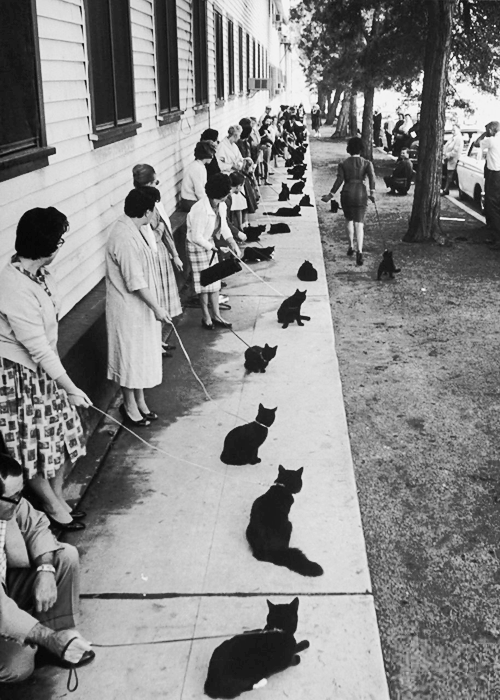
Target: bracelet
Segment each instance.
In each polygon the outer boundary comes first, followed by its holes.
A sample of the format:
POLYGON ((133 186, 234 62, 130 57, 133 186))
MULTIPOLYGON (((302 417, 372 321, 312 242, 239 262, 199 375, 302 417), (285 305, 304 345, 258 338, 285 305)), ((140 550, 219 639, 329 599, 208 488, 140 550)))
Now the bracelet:
POLYGON ((54 566, 49 564, 43 564, 39 566, 38 566, 36 570, 37 573, 44 572, 46 572, 51 573, 55 575, 56 574, 56 570, 54 566))

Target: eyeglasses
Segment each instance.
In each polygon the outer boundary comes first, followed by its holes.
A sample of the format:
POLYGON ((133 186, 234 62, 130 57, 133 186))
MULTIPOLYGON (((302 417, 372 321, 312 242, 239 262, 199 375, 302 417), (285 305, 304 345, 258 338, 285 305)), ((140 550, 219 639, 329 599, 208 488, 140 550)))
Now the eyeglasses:
POLYGON ((65 243, 65 239, 61 237, 57 244, 57 249, 59 249, 65 243))
POLYGON ((4 496, 0 496, 0 501, 3 501, 13 505, 18 505, 22 499, 22 492, 19 492, 19 493, 13 496, 9 497, 4 496))

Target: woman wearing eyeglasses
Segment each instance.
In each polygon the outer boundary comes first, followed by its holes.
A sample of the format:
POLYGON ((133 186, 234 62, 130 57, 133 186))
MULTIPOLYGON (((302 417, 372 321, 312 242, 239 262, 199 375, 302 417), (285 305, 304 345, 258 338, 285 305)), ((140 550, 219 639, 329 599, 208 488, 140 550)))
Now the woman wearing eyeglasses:
POLYGON ((23 214, 17 226, 15 246, 16 254, 0 273, 0 431, 9 454, 22 464, 27 484, 54 525, 69 531, 85 529, 80 519, 85 513, 74 512, 64 499, 62 491, 64 466, 67 456, 73 464, 85 451, 82 428, 75 406, 90 407, 91 401, 69 378, 59 358, 57 350, 59 300, 54 280, 46 267, 52 263, 64 241, 63 234, 70 228, 66 216, 53 207, 32 209, 23 214))
MULTIPOLYGON (((180 273, 183 269, 183 263, 178 253, 174 240, 169 218, 161 201, 157 201, 155 206, 153 216, 149 224, 141 228, 146 236, 155 256, 158 270, 158 299, 159 305, 167 310, 170 318, 174 318, 182 313, 182 308, 173 265, 180 273)), ((132 169, 134 188, 149 187, 156 188, 159 184, 154 168, 147 164, 138 164, 132 169)), ((164 356, 171 357, 168 351, 170 347, 166 342, 162 346, 164 356)))

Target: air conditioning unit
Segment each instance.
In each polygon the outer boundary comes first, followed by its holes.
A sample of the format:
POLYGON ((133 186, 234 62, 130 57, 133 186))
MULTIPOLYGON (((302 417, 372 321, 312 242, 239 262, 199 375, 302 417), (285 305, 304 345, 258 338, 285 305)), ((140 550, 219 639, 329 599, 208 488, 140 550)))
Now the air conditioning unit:
POLYGON ((269 79, 265 79, 249 78, 248 83, 248 90, 264 90, 268 89, 268 85, 269 79))

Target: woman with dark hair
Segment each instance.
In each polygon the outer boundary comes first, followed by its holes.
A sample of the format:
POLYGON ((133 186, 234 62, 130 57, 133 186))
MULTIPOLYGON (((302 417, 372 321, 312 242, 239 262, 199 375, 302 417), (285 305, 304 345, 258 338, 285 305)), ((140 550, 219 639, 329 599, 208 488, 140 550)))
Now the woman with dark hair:
POLYGON ((63 497, 64 466, 67 456, 72 464, 85 453, 82 427, 75 406, 90 407, 91 401, 69 378, 59 358, 57 350, 59 299, 54 281, 47 268, 54 260, 65 240, 63 236, 70 228, 65 215, 53 207, 32 209, 23 214, 17 226, 15 247, 16 253, 0 274, 0 414, 0 432, 8 453, 22 464, 26 483, 53 524, 65 530, 81 530, 86 526, 78 520, 86 514, 71 509, 63 497))
POLYGON ((195 145, 194 155, 195 159, 185 168, 182 182, 180 208, 182 211, 189 212, 192 206, 200 199, 205 196, 205 187, 207 180, 207 171, 206 166, 210 164, 215 154, 215 149, 213 143, 209 141, 200 141, 195 145))
MULTIPOLYGON (((240 258, 241 253, 232 236, 227 223, 227 207, 225 201, 231 189, 230 179, 228 175, 219 173, 209 180, 205 186, 206 196, 198 201, 191 209, 187 218, 187 249, 192 269, 195 292, 200 295, 200 304, 202 312, 202 327, 208 330, 214 330, 216 326, 230 328, 231 324, 220 317, 219 300, 220 280, 204 287, 200 283, 200 272, 217 262, 216 249, 214 237, 222 236, 231 250, 240 258), (209 302, 212 308, 213 318, 209 310, 209 302)), ((228 250, 222 247, 221 251, 228 250)))
POLYGON ((209 142, 213 149, 213 156, 211 161, 206 166, 207 175, 207 179, 209 179, 215 175, 221 172, 217 159, 215 155, 219 144, 219 131, 210 128, 203 131, 200 137, 200 142, 209 142))
MULTIPOLYGON (((158 304, 167 311, 171 319, 183 313, 173 265, 179 271, 183 271, 183 263, 178 253, 174 240, 169 218, 162 203, 157 201, 154 208, 154 214, 149 224, 143 227, 142 231, 146 237, 149 244, 156 256, 158 268, 158 304)), ((145 164, 138 164, 133 169, 133 183, 135 188, 146 187, 155 187, 160 183, 152 166, 145 164)), ((162 351, 164 356, 171 356, 168 352, 169 347, 167 343, 162 343, 162 351)))
POLYGON ((162 382, 162 360, 161 341, 162 323, 171 321, 169 313, 159 302, 160 284, 155 252, 143 229, 152 219, 155 213, 155 206, 160 200, 160 192, 154 187, 143 187, 132 190, 125 199, 124 214, 116 222, 110 232, 106 246, 106 319, 108 342, 108 378, 121 386, 124 403, 119 408, 125 420, 135 426, 147 426, 159 416, 148 408, 144 395, 144 389, 156 386, 162 382))
POLYGON ((357 244, 356 265, 363 265, 364 218, 366 211, 368 197, 364 181, 365 177, 368 177, 370 189, 369 199, 374 203, 375 177, 372 163, 361 156, 362 148, 362 138, 354 137, 347 142, 347 151, 350 157, 339 164, 337 177, 329 194, 323 196, 322 201, 330 201, 339 188, 344 185, 341 194, 341 203, 346 221, 346 229, 349 239, 348 257, 354 254, 354 232, 356 232, 357 244))

